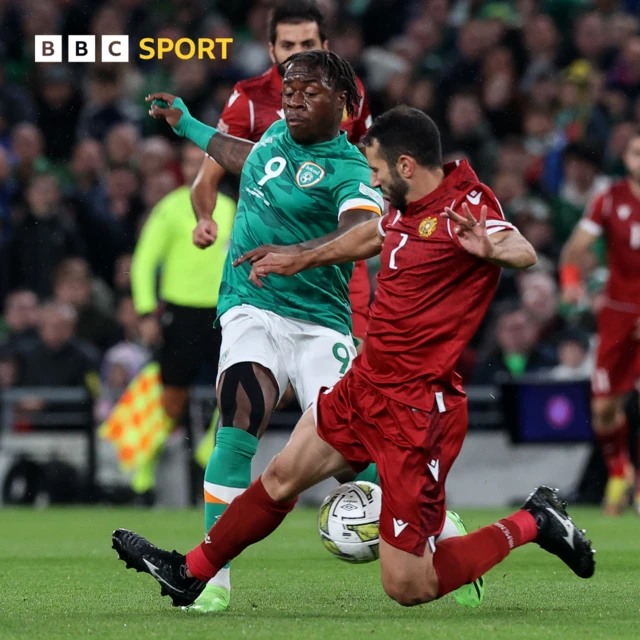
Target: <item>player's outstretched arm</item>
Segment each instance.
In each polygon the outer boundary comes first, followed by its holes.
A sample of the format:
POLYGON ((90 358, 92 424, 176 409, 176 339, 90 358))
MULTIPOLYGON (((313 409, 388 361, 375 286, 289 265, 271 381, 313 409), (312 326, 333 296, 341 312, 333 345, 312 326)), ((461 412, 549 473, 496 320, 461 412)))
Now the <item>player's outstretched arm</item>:
POLYGON ((524 269, 534 265, 537 261, 536 252, 530 243, 521 235, 510 231, 500 232, 490 235, 487 232, 486 224, 488 209, 485 204, 481 209, 480 219, 476 220, 465 202, 462 206, 462 216, 448 206, 441 215, 448 218, 456 224, 454 231, 461 245, 465 250, 481 259, 504 268, 519 269, 524 269))
POLYGON ((329 239, 325 235, 325 241, 311 248, 307 248, 295 254, 268 253, 254 262, 250 276, 250 280, 258 286, 262 286, 260 279, 271 273, 286 276, 290 276, 302 271, 318 267, 367 259, 380 253, 382 246, 383 238, 379 230, 379 220, 375 219, 360 223, 350 228, 347 232, 329 239))
POLYGON ((582 226, 578 226, 574 230, 572 234, 562 250, 560 260, 560 271, 561 289, 563 301, 568 304, 577 304, 585 297, 585 289, 582 283, 582 279, 580 269, 578 265, 582 263, 585 257, 595 242, 598 236, 590 232, 582 226))
POLYGON ((153 118, 166 120, 176 134, 189 139, 212 157, 226 170, 235 174, 240 174, 246 159, 255 143, 219 132, 216 128, 209 126, 192 117, 184 103, 180 98, 167 93, 154 93, 147 96, 146 101, 151 102, 149 113, 153 118))

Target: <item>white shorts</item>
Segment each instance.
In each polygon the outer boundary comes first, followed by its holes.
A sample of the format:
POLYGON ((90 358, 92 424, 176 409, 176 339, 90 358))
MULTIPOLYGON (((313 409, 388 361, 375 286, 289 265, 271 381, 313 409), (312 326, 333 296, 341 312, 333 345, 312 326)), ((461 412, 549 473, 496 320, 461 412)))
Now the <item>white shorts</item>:
POLYGON ((222 373, 233 365, 243 362, 254 362, 270 370, 278 385, 281 399, 290 381, 301 407, 305 411, 316 399, 321 387, 332 387, 348 370, 357 353, 352 336, 312 323, 280 316, 272 312, 249 305, 240 305, 230 309, 221 316, 222 340, 218 372, 218 382, 222 373))

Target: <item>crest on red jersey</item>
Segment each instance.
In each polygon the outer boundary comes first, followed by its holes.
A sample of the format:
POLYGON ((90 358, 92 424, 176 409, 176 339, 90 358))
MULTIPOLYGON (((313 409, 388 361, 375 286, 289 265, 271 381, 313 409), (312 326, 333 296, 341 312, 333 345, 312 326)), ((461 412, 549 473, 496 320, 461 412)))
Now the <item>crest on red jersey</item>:
POLYGON ((437 225, 437 218, 433 217, 428 217, 421 222, 419 226, 419 236, 426 238, 430 237, 435 230, 437 225))
POLYGON ((631 208, 630 206, 626 204, 621 204, 623 205, 618 206, 617 211, 618 216, 620 220, 624 221, 628 219, 631 213, 631 208))
POLYGON ((315 163, 308 161, 301 165, 296 174, 296 182, 300 188, 309 188, 319 183, 325 177, 325 170, 315 163))

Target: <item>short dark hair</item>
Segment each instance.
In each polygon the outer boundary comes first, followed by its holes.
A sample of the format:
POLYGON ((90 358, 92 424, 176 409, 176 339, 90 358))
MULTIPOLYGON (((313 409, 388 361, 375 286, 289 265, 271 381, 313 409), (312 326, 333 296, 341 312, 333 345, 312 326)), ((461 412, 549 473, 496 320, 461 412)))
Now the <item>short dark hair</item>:
POLYGON ((298 24, 306 22, 315 22, 318 26, 321 42, 327 41, 327 28, 325 18, 314 0, 285 0, 277 4, 270 12, 268 26, 269 40, 272 45, 275 45, 277 34, 277 26, 280 24, 298 24))
POLYGON ((333 90, 346 93, 346 101, 345 106, 348 116, 353 117, 359 107, 360 97, 354 70, 348 62, 333 52, 326 50, 302 51, 289 57, 283 64, 286 69, 292 62, 300 62, 307 65, 309 69, 319 69, 333 90))
POLYGON ((362 144, 366 147, 371 146, 374 139, 378 141, 381 152, 389 164, 395 165, 400 155, 407 155, 415 159, 421 166, 431 169, 437 169, 442 167, 442 150, 439 130, 434 121, 422 111, 403 105, 399 105, 377 117, 363 139, 362 144))
POLYGON ((577 141, 569 144, 565 148, 563 158, 565 162, 572 159, 585 162, 585 163, 589 164, 597 170, 600 170, 603 158, 602 150, 600 146, 593 143, 581 141, 577 141))

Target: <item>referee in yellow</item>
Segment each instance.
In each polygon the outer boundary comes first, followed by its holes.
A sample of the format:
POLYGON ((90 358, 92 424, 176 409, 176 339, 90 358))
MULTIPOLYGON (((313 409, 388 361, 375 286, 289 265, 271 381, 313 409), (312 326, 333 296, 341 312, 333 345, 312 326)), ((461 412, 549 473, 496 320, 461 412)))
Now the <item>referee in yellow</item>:
MULTIPOLYGON (((152 210, 145 224, 133 255, 131 278, 135 309, 139 316, 141 337, 148 346, 156 347, 163 386, 162 403, 171 428, 181 416, 187 403, 189 387, 194 383, 203 365, 218 362, 221 336, 219 327, 214 329, 219 289, 235 214, 235 202, 223 194, 218 195, 213 219, 217 226, 217 238, 213 245, 204 250, 194 247, 192 236, 196 221, 190 195, 191 186, 197 175, 203 160, 203 151, 189 143, 182 148, 181 166, 185 184, 167 195, 152 210), (159 278, 159 300, 157 295, 159 278)), ((150 468, 137 473, 133 480, 133 489, 142 495, 155 487, 155 459, 150 468)))

